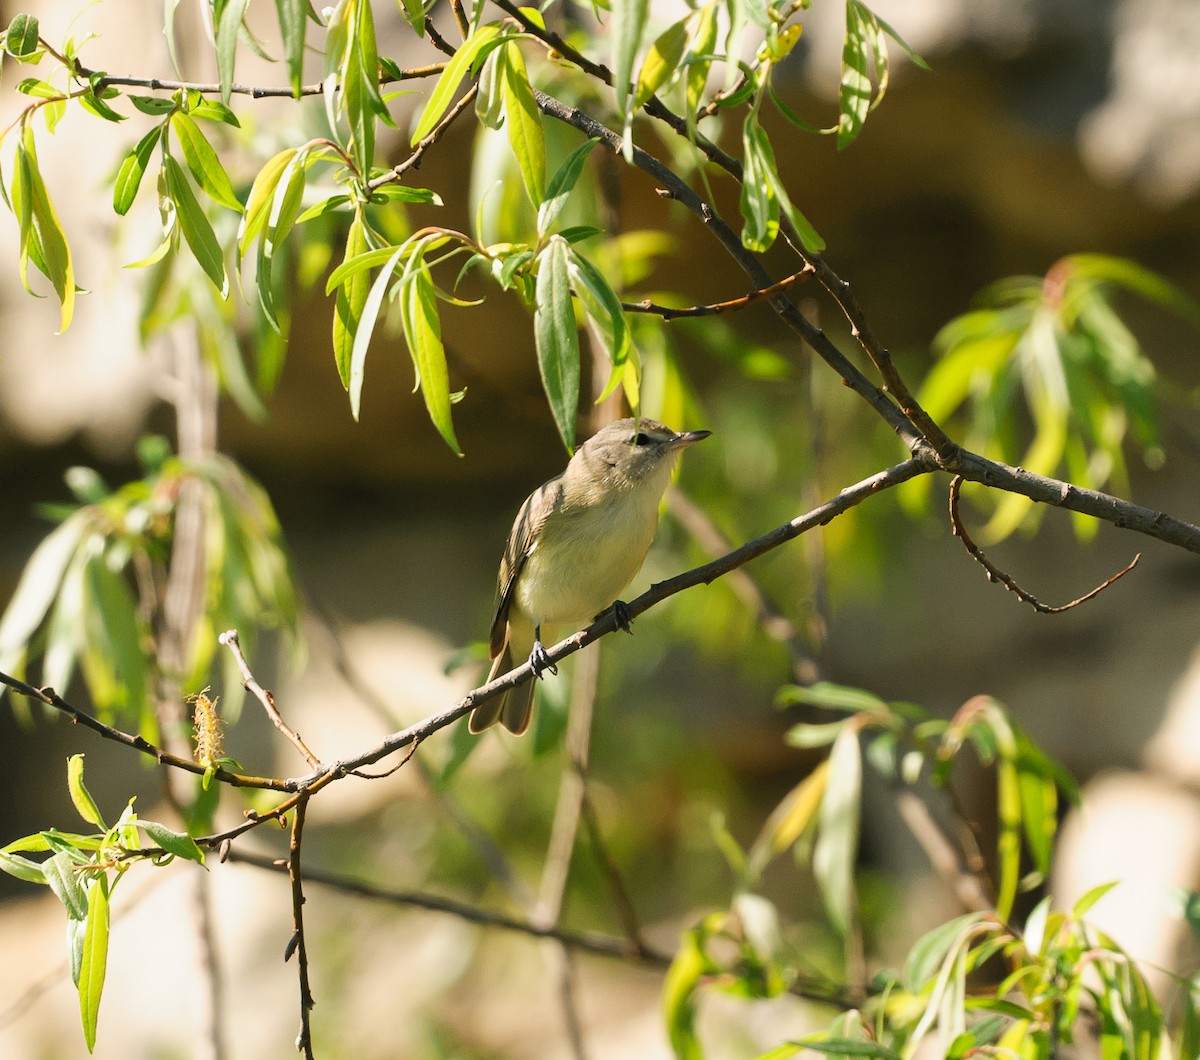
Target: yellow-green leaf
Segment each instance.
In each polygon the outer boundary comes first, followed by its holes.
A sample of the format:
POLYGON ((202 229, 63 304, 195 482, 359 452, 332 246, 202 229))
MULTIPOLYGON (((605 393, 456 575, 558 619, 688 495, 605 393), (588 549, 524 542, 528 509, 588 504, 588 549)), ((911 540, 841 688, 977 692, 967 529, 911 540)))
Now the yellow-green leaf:
POLYGON ((98 1012, 105 979, 109 936, 108 880, 101 874, 93 880, 88 890, 86 928, 84 934, 78 988, 81 1018, 88 1051, 93 1052, 96 1039, 98 1012))
POLYGON ((172 115, 170 122, 177 137, 189 170, 199 186, 218 203, 241 213, 244 209, 234 192, 228 176, 215 151, 194 120, 188 114, 178 111, 172 115))
POLYGON ((436 293, 428 268, 421 264, 415 267, 405 282, 402 297, 404 331, 426 407, 432 421, 445 441, 458 456, 463 455, 453 428, 447 363, 441 335, 436 293))
POLYGON ((538 107, 519 47, 515 42, 508 42, 497 59, 502 62, 501 72, 506 120, 510 145, 518 164, 527 193, 534 206, 540 206, 546 196, 546 169, 545 144, 541 113, 538 107))
MULTIPOLYGON (((349 389, 351 356, 363 309, 370 287, 370 278, 364 270, 350 275, 337 288, 333 325, 333 344, 337 369, 344 388, 349 389)), ((361 216, 356 213, 348 232, 343 264, 366 252, 368 248, 364 226, 361 216)))
POLYGON ((654 42, 643 60, 634 95, 632 109, 636 110, 650 100, 668 80, 679 74, 689 35, 689 25, 693 16, 688 15, 665 30, 654 42))
POLYGON ((222 248, 217 240, 211 224, 197 200, 183 170, 169 154, 164 160, 167 191, 177 210, 178 220, 184 236, 197 262, 221 294, 222 298, 227 297, 229 289, 222 248))
POLYGON ((92 795, 85 785, 83 778, 84 754, 74 754, 68 760, 68 786, 73 803, 83 819, 103 830, 107 830, 107 826, 92 795))
POLYGON ((580 379, 580 352, 568 271, 569 244, 559 236, 553 236, 540 256, 536 287, 535 338, 540 373, 554 419, 568 452, 574 450, 580 379))
POLYGON ((498 27, 494 24, 486 24, 481 26, 459 47, 442 72, 413 130, 410 144, 414 146, 430 133, 450 105, 463 78, 473 66, 477 58, 484 54, 485 47, 498 36, 498 27))

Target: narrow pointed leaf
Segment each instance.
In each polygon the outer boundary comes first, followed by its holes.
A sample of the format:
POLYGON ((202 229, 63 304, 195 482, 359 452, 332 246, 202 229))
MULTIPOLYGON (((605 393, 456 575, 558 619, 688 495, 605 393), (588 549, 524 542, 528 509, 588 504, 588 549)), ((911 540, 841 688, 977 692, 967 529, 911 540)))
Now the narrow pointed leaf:
POLYGON ((222 102, 229 104, 234 75, 237 42, 246 11, 249 5, 249 0, 226 0, 216 31, 216 48, 218 71, 222 102))
MULTIPOLYGON (((347 277, 337 288, 333 325, 333 343, 336 367, 344 389, 349 389, 351 356, 362 313, 371 284, 368 274, 363 270, 347 277)), ((362 217, 356 213, 348 232, 343 262, 348 261, 366 252, 368 248, 362 217)))
POLYGON ((353 418, 357 420, 359 416, 366 355, 382 303, 395 270, 406 250, 405 245, 396 248, 374 281, 364 302, 357 330, 354 336, 351 353, 348 390, 353 418))
POLYGON ((506 121, 510 145, 518 164, 527 193, 534 206, 540 206, 546 196, 546 170, 545 145, 541 113, 537 105, 520 50, 516 42, 509 42, 503 48, 501 73, 506 121))
POLYGON ((248 247, 261 233, 268 219, 279 181, 298 151, 294 148, 288 148, 278 153, 266 162, 255 178, 239 228, 237 243, 237 252, 240 260, 244 256, 248 247))
POLYGON ((687 46, 691 14, 673 24, 656 39, 644 58, 638 77, 632 108, 636 110, 645 104, 666 83, 680 72, 682 60, 687 46))
POLYGON ((288 66, 289 78, 294 95, 299 98, 303 67, 308 0, 276 0, 276 8, 285 57, 288 66))
POLYGON ((829 760, 829 773, 819 815, 819 832, 813 851, 813 871, 831 922, 843 937, 848 937, 852 929, 855 903, 855 867, 857 858, 860 821, 862 770, 857 728, 847 725, 834 741, 829 760))
POLYGON ((405 335, 426 407, 432 421, 450 448, 459 456, 463 454, 455 435, 451 413, 451 400, 445 351, 442 341, 436 294, 428 269, 421 265, 405 283, 403 316, 405 335))
POLYGON ((114 185, 113 208, 118 215, 126 214, 133 202, 139 188, 151 155, 158 142, 162 132, 162 126, 155 126, 128 152, 119 169, 114 185))
POLYGON ((148 834, 150 839, 167 852, 177 856, 203 865, 205 861, 204 853, 189 834, 176 832, 159 823, 152 821, 138 820, 136 825, 148 834))
POLYGON ((92 795, 85 785, 83 777, 84 759, 83 754, 74 754, 68 760, 68 784, 71 797, 76 809, 85 821, 107 831, 107 826, 92 795))
POLYGON ((649 7, 649 0, 616 0, 612 5, 612 32, 613 52, 612 57, 613 85, 616 96, 617 115, 624 119, 631 109, 630 104, 633 87, 631 83, 635 60, 640 49, 645 29, 649 7))
POLYGON ((244 209, 234 192, 228 176, 215 151, 196 123, 189 115, 179 111, 172 115, 170 120, 189 170, 199 186, 218 203, 241 213, 244 209))
POLYGON ((580 350, 569 281, 568 261, 569 245, 560 237, 554 236, 540 256, 536 288, 535 337, 539 367, 544 387, 556 425, 568 451, 574 451, 580 380, 580 350))
POLYGON ((225 268, 223 252, 210 223, 194 194, 184 172, 175 159, 168 154, 164 160, 168 194, 177 208, 179 223, 186 241, 200 266, 224 298, 228 295, 229 283, 225 268))
POLYGON ((461 45, 442 71, 414 128, 410 144, 414 146, 428 135, 452 103, 459 85, 489 44, 497 38, 499 28, 493 24, 487 24, 480 27, 461 45))
POLYGON ((108 885, 105 876, 98 876, 88 889, 86 929, 84 933, 82 956, 78 984, 81 1018, 88 1051, 93 1051, 95 1045, 99 1006, 105 980, 109 937, 109 916, 108 885))
POLYGON ((562 163, 551 178, 545 190, 544 199, 539 206, 538 215, 538 235, 545 235, 561 211, 575 186, 591 151, 598 142, 597 138, 592 138, 575 148, 562 163))

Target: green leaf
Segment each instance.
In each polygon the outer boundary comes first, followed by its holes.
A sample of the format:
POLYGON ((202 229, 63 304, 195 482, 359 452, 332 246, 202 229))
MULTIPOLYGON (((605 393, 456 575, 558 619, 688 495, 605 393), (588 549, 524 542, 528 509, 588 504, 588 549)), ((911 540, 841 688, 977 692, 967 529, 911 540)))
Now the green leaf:
POLYGON ((982 912, 971 912, 955 918, 933 929, 919 939, 910 950, 904 968, 903 981, 908 990, 915 994, 920 993, 931 981, 950 952, 961 944, 978 923, 989 915, 982 912))
MULTIPOLYGON (((349 390, 351 357, 363 310, 370 287, 370 279, 366 271, 359 271, 349 276, 337 288, 333 321, 333 343, 336 365, 343 387, 349 390)), ((356 212, 348 232, 343 263, 364 254, 368 248, 364 224, 360 214, 356 212)))
MULTIPOLYGON (((595 326, 595 330, 613 367, 613 378, 619 380, 631 349, 630 335, 621 301, 601 271, 590 261, 572 248, 568 254, 568 269, 571 286, 588 316, 595 326)), ((597 401, 603 400, 613 388, 611 382, 609 388, 597 401)))
POLYGON ((233 83, 237 43, 242 27, 249 0, 225 0, 225 5, 221 11, 215 34, 218 71, 222 101, 227 104, 231 97, 231 88, 233 83))
POLYGON ((774 858, 795 844, 808 829, 815 824, 825 796, 830 774, 830 762, 826 759, 788 793, 767 818, 749 853, 749 874, 756 879, 774 858))
POLYGON ((663 986, 663 1005, 669 1040, 677 1060, 703 1060, 704 1054, 695 1030, 695 1022, 697 1013, 696 994, 702 978, 709 970, 709 962, 704 952, 697 931, 685 932, 681 945, 666 974, 663 986))
POLYGON ((442 71, 414 128, 411 139, 411 146, 415 146, 428 135, 449 107, 463 78, 474 66, 477 60, 486 55, 489 44, 494 47, 501 42, 497 40, 499 30, 495 24, 486 24, 481 26, 460 46, 442 71))
POLYGON ((845 939, 852 932, 855 901, 855 867, 857 858, 861 807, 862 767, 857 727, 847 725, 834 741, 829 758, 829 773, 820 807, 818 833, 813 852, 812 866, 830 921, 845 939))
POLYGON ((139 717, 145 703, 145 692, 149 681, 148 662, 142 647, 142 632, 136 604, 125 580, 111 569, 104 554, 89 557, 86 567, 87 603, 84 608, 85 632, 82 661, 93 698, 102 709, 119 708, 139 717))
POLYGON ((74 754, 68 760, 68 784, 71 797, 75 807, 85 821, 107 831, 106 825, 95 801, 85 784, 83 779, 84 761, 84 754, 74 754))
POLYGON ((82 958, 78 983, 81 1019, 88 1051, 92 1052, 95 1046, 98 1012, 105 979, 109 936, 108 880, 101 874, 93 880, 88 890, 86 928, 83 939, 82 958))
POLYGON ((30 859, 4 851, 0 851, 0 870, 12 876, 25 882, 44 885, 48 882, 41 865, 30 859))
POLYGON ((176 832, 159 823, 139 819, 136 824, 148 835, 150 839, 168 853, 202 865, 206 862, 204 853, 189 834, 176 832))
POLYGON ((210 222, 200 206, 182 169, 172 156, 167 155, 163 158, 168 195, 174 203, 182 232, 195 258, 223 298, 228 297, 229 283, 225 268, 224 255, 210 222))
POLYGON ((1098 901, 1121 882, 1114 880, 1093 887, 1077 900, 1072 909, 1072 915, 1077 918, 1083 918, 1098 901))
POLYGON ((215 201, 239 213, 245 209, 234 193, 230 180, 215 151, 195 122, 188 114, 178 111, 172 115, 170 121, 179 141, 187 166, 199 186, 215 201))
POLYGON ((57 527, 40 543, 28 561, 0 623, 0 669, 8 669, 14 659, 24 652, 26 645, 42 622, 57 596, 66 570, 87 529, 86 519, 81 516, 72 516, 57 527))
POLYGON ((553 235, 538 258, 539 264, 536 287, 535 338, 540 374, 556 425, 569 453, 574 450, 580 379, 580 355, 578 337, 570 288, 568 267, 569 245, 560 237, 553 235))
POLYGON ((867 712, 881 714, 889 713, 888 703, 875 695, 865 690, 824 681, 819 681, 810 686, 789 685, 781 689, 777 697, 777 706, 802 704, 851 713, 867 712))
POLYGON ((442 341, 435 289, 427 266, 414 255, 409 267, 411 271, 402 288, 402 318, 406 341, 409 347, 420 388, 431 420, 451 449, 459 456, 463 455, 455 435, 451 413, 451 400, 445 351, 442 341))
POLYGON ((125 215, 133 203, 153 151, 159 141, 162 131, 162 126, 155 126, 127 153, 118 171, 114 186, 113 208, 118 215, 125 215))
POLYGON ((65 851, 59 851, 42 864, 47 883, 66 909, 71 920, 82 921, 87 917, 88 898, 84 891, 75 867, 76 861, 65 851))
POLYGON ((18 14, 13 17, 8 26, 5 38, 5 50, 11 55, 17 58, 24 58, 30 56, 38 49, 39 23, 35 16, 24 14, 18 14))
POLYGON ((151 116, 160 116, 174 111, 179 106, 178 99, 130 94, 128 98, 138 111, 151 116))
POLYGON ((632 109, 637 110, 650 100, 667 81, 678 75, 682 68, 682 61, 688 43, 689 25, 692 17, 690 14, 667 28, 654 42, 643 60, 634 95, 632 109))
POLYGON ((276 0, 276 9, 281 36, 284 47, 284 56, 288 66, 289 76, 294 96, 299 98, 303 68, 308 0, 276 0))
POLYGON ((868 56, 871 45, 873 14, 858 0, 847 0, 845 16, 846 25, 842 59, 837 146, 840 151, 857 138, 871 105, 873 90, 868 63, 868 56))
POLYGON ((406 250, 406 244, 395 249, 374 281, 364 302, 353 341, 350 361, 348 390, 352 414, 356 422, 359 417, 366 356, 379 311, 395 270, 406 250))
POLYGON ((880 1060, 902 1060, 900 1054, 878 1043, 844 1038, 826 1038, 822 1040, 811 1037, 798 1040, 794 1044, 804 1050, 843 1057, 868 1057, 880 1060))
POLYGON ((613 85, 616 96, 616 110, 619 117, 627 123, 633 109, 630 105, 633 89, 631 82, 634 65, 644 35, 649 8, 649 0, 615 0, 612 4, 612 57, 613 85))
POLYGON ((281 177, 298 153, 296 148, 286 148, 266 162, 255 178, 239 227, 237 242, 237 252, 239 261, 243 258, 249 245, 260 236, 267 222, 281 177))
POLYGON ((740 192, 740 210, 743 220, 742 243, 747 249, 757 253, 765 252, 774 242, 778 233, 779 204, 765 170, 773 164, 769 141, 752 115, 743 125, 743 179, 740 192))
POLYGON ((13 194, 14 209, 18 216, 21 232, 20 269, 23 285, 29 290, 27 279, 27 263, 30 259, 52 284, 61 304, 60 334, 68 328, 73 316, 76 289, 72 258, 65 234, 40 173, 32 130, 27 124, 17 150, 13 194))
POLYGON ((581 174, 587 158, 594 146, 599 142, 595 137, 575 148, 567 157, 551 178, 544 192, 544 198, 539 205, 537 226, 539 236, 545 236, 567 201, 581 174))
POLYGON ((126 120, 127 116, 116 111, 105 102, 102 96, 92 90, 84 93, 78 97, 78 101, 85 110, 105 120, 116 123, 126 120))
POLYGON ((546 164, 544 135, 541 116, 518 44, 510 41, 496 57, 501 64, 501 78, 509 143, 517 161, 528 196, 535 207, 540 205, 546 197, 546 164))

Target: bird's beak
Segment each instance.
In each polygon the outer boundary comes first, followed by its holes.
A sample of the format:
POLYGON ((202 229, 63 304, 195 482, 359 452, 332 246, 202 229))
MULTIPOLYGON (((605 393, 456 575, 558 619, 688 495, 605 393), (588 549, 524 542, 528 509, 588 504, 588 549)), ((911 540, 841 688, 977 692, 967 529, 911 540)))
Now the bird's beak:
POLYGON ((712 432, 708 430, 694 430, 696 431, 679 432, 672 443, 672 448, 685 448, 710 436, 712 432))

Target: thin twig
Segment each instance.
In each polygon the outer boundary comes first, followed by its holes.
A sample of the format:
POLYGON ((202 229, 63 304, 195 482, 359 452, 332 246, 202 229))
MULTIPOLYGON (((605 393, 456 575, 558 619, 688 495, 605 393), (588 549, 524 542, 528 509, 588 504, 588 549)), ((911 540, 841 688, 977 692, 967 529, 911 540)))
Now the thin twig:
POLYGON ((678 308, 660 305, 647 299, 634 303, 623 302, 622 306, 625 311, 657 315, 666 320, 708 316, 739 311, 762 301, 771 299, 814 275, 814 268, 807 262, 801 270, 767 287, 755 289, 740 297, 722 302, 678 308))
POLYGON ((419 168, 425 153, 433 146, 440 141, 455 120, 471 106, 478 91, 478 84, 473 84, 422 140, 418 143, 410 156, 381 175, 368 181, 366 185, 368 190, 372 191, 384 185, 398 181, 409 169, 419 168))
MULTIPOLYGON (((53 708, 66 715, 73 723, 82 725, 104 738, 132 748, 152 758, 161 765, 165 765, 201 776, 207 772, 207 767, 159 748, 139 735, 128 733, 103 723, 93 716, 65 701, 51 687, 38 688, 0 671, 0 682, 19 694, 53 708)), ((294 790, 286 780, 245 775, 214 767, 214 778, 235 787, 247 787, 286 791, 294 790)))
POLYGON ((1010 576, 992 563, 970 536, 961 518, 959 507, 960 488, 963 481, 962 476, 955 476, 950 483, 949 496, 949 511, 952 533, 960 539, 968 553, 983 567, 990 582, 998 582, 1039 613, 1046 614, 1062 613, 1091 600, 1129 572, 1137 565, 1142 553, 1137 553, 1129 564, 1087 593, 1063 605, 1051 606, 1040 602, 1035 596, 1024 589, 1010 576))
MULTIPOLYGON (((451 820, 469 844, 478 854, 491 873, 525 910, 531 909, 535 899, 529 888, 512 867, 503 850, 466 812, 446 789, 436 783, 433 771, 422 755, 413 758, 413 764, 429 796, 451 820)), ((394 730, 398 719, 390 707, 363 677, 349 656, 336 620, 320 598, 306 590, 307 614, 318 623, 325 634, 334 671, 354 694, 390 729, 394 730)))
POLYGON ((288 858, 286 864, 291 890, 294 928, 292 937, 285 952, 285 963, 293 953, 297 955, 301 1018, 301 1027, 296 1044, 307 1060, 314 1060, 311 1030, 311 1011, 314 1005, 309 978, 307 946, 303 920, 303 907, 305 902, 301 869, 301 849, 308 797, 306 792, 297 802, 290 835, 288 858))
MULTIPOLYGON (((475 905, 423 892, 385 888, 323 870, 306 867, 304 873, 305 881, 359 897, 450 915, 474 924, 543 939, 554 939, 573 949, 599 956, 615 958, 662 969, 670 966, 672 955, 649 946, 639 950, 626 938, 589 931, 575 931, 558 926, 547 926, 481 908, 475 905)), ((233 849, 227 861, 275 872, 287 873, 287 863, 264 855, 233 849)))
MULTIPOLYGON (((153 77, 149 78, 114 75, 96 71, 77 63, 70 70, 74 76, 87 80, 95 79, 95 91, 100 92, 108 86, 139 88, 155 91, 191 91, 206 95, 218 94, 223 90, 219 83, 203 83, 153 77)), ((267 98, 300 98, 323 94, 324 84, 318 83, 300 86, 298 92, 289 86, 256 86, 234 83, 229 90, 232 94, 249 96, 256 99, 267 98)), ((439 76, 446 67, 444 61, 399 71, 399 77, 381 79, 380 85, 406 80, 439 76)))
POLYGON ((254 676, 241 649, 239 636, 236 629, 229 629, 219 635, 218 642, 229 649, 233 656, 243 679, 243 687, 257 698, 272 723, 296 749, 312 768, 318 768, 321 761, 305 744, 301 737, 283 719, 276 706, 273 693, 262 686, 254 676))
POLYGON ((615 861, 605 842, 593 802, 585 789, 581 805, 582 821, 590 843, 603 871, 613 898, 617 914, 627 937, 637 950, 643 950, 646 945, 642 929, 630 895, 615 861))

